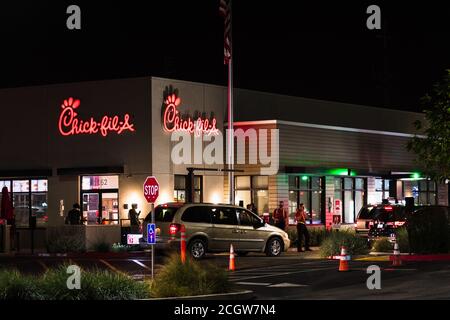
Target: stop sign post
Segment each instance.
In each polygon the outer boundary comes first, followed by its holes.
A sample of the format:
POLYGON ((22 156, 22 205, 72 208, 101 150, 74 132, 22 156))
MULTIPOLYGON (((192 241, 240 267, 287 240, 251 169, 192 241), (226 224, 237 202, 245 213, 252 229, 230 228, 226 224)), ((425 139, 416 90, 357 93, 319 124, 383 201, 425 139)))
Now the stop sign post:
MULTIPOLYGON (((160 190, 159 184, 155 176, 150 176, 148 177, 147 177, 143 185, 143 190, 144 196, 147 202, 151 204, 151 224, 154 225, 155 223, 155 217, 154 204, 156 201, 159 195, 159 188, 160 190)), ((151 267, 152 279, 154 276, 154 246, 152 243, 151 250, 151 267)))

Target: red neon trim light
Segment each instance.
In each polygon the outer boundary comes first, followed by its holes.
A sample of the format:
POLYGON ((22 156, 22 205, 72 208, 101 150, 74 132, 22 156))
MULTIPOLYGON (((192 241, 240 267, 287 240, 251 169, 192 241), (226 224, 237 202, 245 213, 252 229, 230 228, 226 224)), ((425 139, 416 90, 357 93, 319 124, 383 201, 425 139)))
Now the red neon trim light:
POLYGON ((130 114, 125 114, 122 120, 116 115, 111 117, 106 115, 102 117, 100 121, 96 121, 92 117, 88 120, 82 120, 78 119, 78 113, 74 111, 81 105, 80 100, 70 97, 61 103, 61 113, 59 117, 58 127, 61 135, 66 136, 85 134, 95 134, 99 133, 105 138, 110 132, 114 132, 119 135, 126 131, 135 132, 134 125, 130 123, 130 114))
POLYGON ((174 94, 168 96, 164 103, 166 107, 164 112, 163 123, 164 130, 169 133, 178 132, 178 131, 185 132, 191 134, 195 133, 196 136, 201 136, 202 134, 209 135, 213 134, 216 135, 220 132, 219 131, 216 126, 217 122, 216 118, 209 119, 200 117, 196 120, 190 117, 182 117, 177 109, 177 108, 181 103, 181 99, 174 94))

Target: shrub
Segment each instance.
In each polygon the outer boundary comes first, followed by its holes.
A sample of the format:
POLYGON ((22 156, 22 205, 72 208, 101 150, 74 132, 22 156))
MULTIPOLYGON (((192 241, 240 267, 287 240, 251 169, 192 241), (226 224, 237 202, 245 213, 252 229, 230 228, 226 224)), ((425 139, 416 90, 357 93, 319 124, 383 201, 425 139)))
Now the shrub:
POLYGON ((320 246, 325 239, 329 236, 330 232, 324 228, 311 228, 310 230, 309 228, 310 238, 310 245, 313 246, 320 246))
POLYGON ((96 252, 109 252, 111 248, 110 244, 104 241, 99 241, 93 244, 93 250, 96 252))
POLYGON ((50 253, 59 253, 80 252, 84 252, 86 251, 84 242, 76 236, 70 236, 72 235, 67 236, 61 235, 60 237, 56 238, 49 239, 47 242, 47 251, 50 253))
POLYGON ((16 271, 12 272, 9 270, 0 271, 0 299, 42 300, 126 300, 148 298, 150 297, 150 285, 146 282, 138 282, 127 276, 98 270, 89 271, 81 270, 81 290, 71 290, 67 288, 67 281, 69 274, 67 274, 67 264, 57 268, 49 270, 41 276, 25 276, 16 271))
POLYGON ((346 246, 347 250, 347 254, 354 255, 360 255, 369 253, 369 248, 368 241, 365 239, 357 236, 354 232, 348 231, 332 231, 326 238, 322 243, 320 249, 320 253, 322 257, 326 257, 330 256, 339 255, 341 250, 341 246, 346 246))
POLYGON ((114 243, 111 248, 111 251, 116 253, 121 252, 127 252, 129 248, 127 245, 123 245, 119 243, 114 243))
POLYGON ((393 244, 386 238, 382 238, 373 242, 372 249, 372 251, 377 252, 392 252, 393 248, 393 244))
POLYGON ((101 270, 82 270, 80 283, 81 285, 81 290, 68 290, 66 283, 68 276, 67 271, 67 266, 60 266, 59 268, 53 269, 46 272, 39 282, 44 297, 48 300, 126 300, 146 298, 149 296, 149 287, 147 283, 142 282, 138 282, 125 275, 113 273, 101 270))
POLYGON ((408 232, 406 228, 402 227, 403 228, 399 228, 396 233, 396 239, 399 246, 400 251, 404 253, 410 252, 410 250, 408 232))
POLYGON ((174 297, 190 295, 201 295, 219 293, 224 293, 228 291, 230 287, 226 271, 212 264, 203 265, 187 257, 185 264, 182 264, 178 254, 174 254, 168 258, 167 262, 162 268, 151 285, 151 292, 153 297, 174 297))
POLYGON ((26 276, 21 274, 16 270, 10 270, 2 269, 0 272, 0 300, 40 300, 43 298, 38 291, 38 287, 32 276, 26 276))
POLYGON ((415 253, 447 253, 450 247, 449 242, 449 230, 447 214, 444 210, 440 211, 429 210, 420 214, 415 214, 411 215, 408 221, 408 229, 410 250, 415 253))
MULTIPOLYGON (((316 227, 312 227, 308 229, 310 237, 310 246, 320 246, 325 238, 329 235, 330 231, 328 231, 324 228, 316 227)), ((290 241, 291 239, 291 247, 295 247, 297 246, 298 238, 297 231, 296 227, 292 227, 287 231, 290 241)))

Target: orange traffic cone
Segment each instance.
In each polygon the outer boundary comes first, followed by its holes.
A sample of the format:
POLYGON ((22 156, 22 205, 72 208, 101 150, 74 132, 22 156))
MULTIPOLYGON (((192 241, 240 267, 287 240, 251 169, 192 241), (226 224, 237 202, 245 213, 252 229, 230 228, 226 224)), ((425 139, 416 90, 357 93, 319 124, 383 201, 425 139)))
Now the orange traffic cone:
POLYGON ((341 254, 339 258, 340 259, 339 268, 339 272, 344 272, 349 271, 349 265, 348 261, 350 260, 350 256, 348 256, 346 251, 346 247, 342 246, 341 249, 341 254))
POLYGON ((395 242, 394 247, 393 257, 393 261, 392 266, 397 267, 397 266, 401 266, 402 264, 400 253, 399 246, 397 242, 395 242))
POLYGON ((230 247, 230 251, 229 264, 229 271, 235 271, 235 258, 233 245, 231 243, 230 247))
POLYGON ((180 247, 181 262, 184 264, 186 260, 186 233, 185 226, 183 225, 181 225, 181 239, 180 243, 181 249, 180 247))

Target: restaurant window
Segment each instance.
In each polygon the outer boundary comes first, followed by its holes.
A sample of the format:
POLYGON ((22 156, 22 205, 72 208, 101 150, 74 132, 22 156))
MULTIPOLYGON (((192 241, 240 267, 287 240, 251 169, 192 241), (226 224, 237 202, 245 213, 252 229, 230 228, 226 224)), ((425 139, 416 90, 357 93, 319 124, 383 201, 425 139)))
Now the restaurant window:
POLYGON ((387 179, 383 179, 379 178, 381 179, 375 179, 375 203, 372 204, 381 204, 384 199, 388 199, 390 196, 389 189, 390 191, 390 185, 391 181, 387 179))
POLYGON ((414 201, 416 205, 436 205, 437 192, 436 185, 435 181, 425 180, 416 180, 414 181, 403 181, 403 186, 404 190, 410 189, 410 193, 405 193, 405 196, 410 196, 414 197, 414 201))
POLYGON ((236 176, 235 179, 235 201, 236 205, 242 204, 245 208, 248 205, 253 203, 256 208, 255 213, 262 215, 269 212, 269 202, 268 187, 269 181, 268 176, 236 176))
MULTIPOLYGON (((178 202, 182 203, 186 202, 187 190, 187 175, 175 175, 174 180, 174 202, 178 202)), ((202 176, 194 176, 194 202, 199 203, 203 201, 202 194, 203 185, 202 176)))
POLYGON ((81 176, 81 199, 83 215, 83 221, 90 225, 103 224, 119 224, 119 175, 108 175, 106 176, 81 176))
MULTIPOLYGON (((16 227, 29 227, 30 215, 36 216, 36 222, 38 226, 44 226, 48 220, 47 212, 48 202, 48 179, 22 179, 18 180, 14 179, 15 180, 0 180, 0 189, 7 187, 13 202, 16 227)), ((0 195, 0 201, 2 196, 0 195)))
POLYGON ((366 200, 365 196, 366 194, 366 183, 365 179, 361 178, 335 178, 335 194, 334 198, 342 200, 342 207, 343 223, 355 223, 356 219, 356 216, 360 210, 365 204, 366 200))
POLYGON ((324 198, 324 179, 321 177, 299 176, 289 176, 289 205, 290 223, 293 223, 295 214, 298 206, 301 202, 304 204, 308 219, 307 218, 307 223, 312 224, 319 224, 323 223, 323 212, 324 204, 323 206, 324 198))

